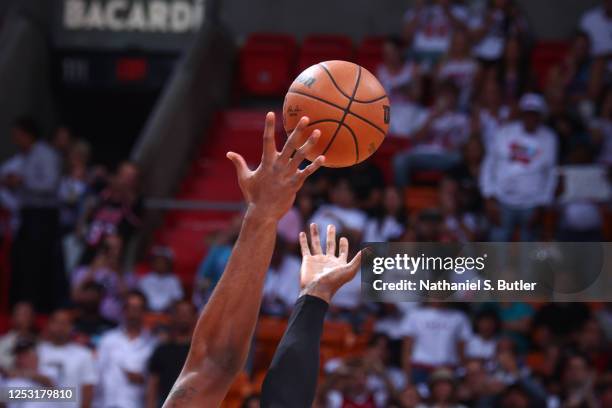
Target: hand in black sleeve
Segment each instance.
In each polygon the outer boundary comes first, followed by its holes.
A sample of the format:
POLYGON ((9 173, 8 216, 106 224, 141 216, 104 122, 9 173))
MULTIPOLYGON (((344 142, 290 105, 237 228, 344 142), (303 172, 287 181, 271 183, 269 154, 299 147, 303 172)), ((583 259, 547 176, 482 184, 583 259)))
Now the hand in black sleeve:
POLYGON ((282 339, 275 353, 270 367, 263 384, 261 403, 263 408, 279 408, 283 407, 308 408, 312 406, 315 394, 319 367, 319 349, 325 315, 329 305, 323 300, 315 296, 304 295, 298 299, 282 339))
POLYGON ((303 259, 300 273, 301 277, 302 295, 297 301, 289 320, 287 328, 275 353, 270 367, 263 384, 261 403, 262 408, 308 408, 312 406, 315 397, 319 366, 319 350, 325 316, 331 298, 342 285, 354 278, 359 268, 361 256, 361 251, 348 263, 348 242, 345 237, 339 240, 339 255, 335 256, 336 242, 334 226, 328 226, 326 254, 322 252, 318 230, 315 224, 310 224, 312 253, 309 248, 305 233, 300 233, 300 243, 303 259))

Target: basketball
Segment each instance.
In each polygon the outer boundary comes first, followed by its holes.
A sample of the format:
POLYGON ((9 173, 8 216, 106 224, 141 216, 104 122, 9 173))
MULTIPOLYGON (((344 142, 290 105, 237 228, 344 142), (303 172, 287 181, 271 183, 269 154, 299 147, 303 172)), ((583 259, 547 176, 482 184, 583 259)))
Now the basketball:
POLYGON ((284 99, 283 112, 284 128, 289 135, 302 117, 307 116, 310 120, 309 125, 303 135, 304 143, 314 129, 321 130, 321 136, 314 149, 306 157, 312 162, 318 155, 326 155, 325 167, 347 167, 362 162, 374 153, 384 140, 388 129, 390 117, 390 103, 383 87, 373 74, 358 65, 348 61, 323 61, 304 70, 291 85, 284 99))

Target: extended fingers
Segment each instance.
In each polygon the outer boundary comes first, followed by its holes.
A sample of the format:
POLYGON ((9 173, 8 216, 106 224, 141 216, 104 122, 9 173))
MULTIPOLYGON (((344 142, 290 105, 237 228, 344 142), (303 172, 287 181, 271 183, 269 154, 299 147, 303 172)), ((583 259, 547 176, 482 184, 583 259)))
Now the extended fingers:
POLYGON ((343 272, 343 282, 347 282, 353 279, 357 273, 360 268, 361 264, 362 251, 359 251, 345 268, 343 272))
POLYGON ((335 244, 336 234, 335 227, 332 223, 327 226, 326 248, 326 254, 329 255, 335 256, 336 242, 335 244))
POLYGON ((309 121, 309 117, 302 117, 298 123, 294 130, 288 138, 284 146, 278 159, 282 163, 287 163, 300 144, 300 140, 303 140, 302 136, 305 128, 308 126, 309 121))
POLYGON ((295 171, 299 166, 305 158, 307 153, 313 149, 317 143, 319 139, 321 134, 319 130, 315 129, 310 136, 306 142, 295 152, 289 163, 290 171, 295 171))
POLYGON ((267 113, 265 121, 265 126, 263 136, 263 144, 262 163, 267 164, 271 163, 277 152, 276 150, 275 135, 275 115, 272 111, 267 113))
POLYGON ((346 262, 348 257, 349 246, 348 239, 344 237, 341 237, 339 241, 339 257, 341 260, 346 262))
POLYGON ((310 250, 308 244, 307 236, 305 232, 300 232, 299 235, 299 240, 301 251, 301 253, 303 257, 311 255, 310 254, 310 250))
POLYGON ((310 227, 311 239, 312 253, 316 255, 317 254, 322 254, 322 249, 320 239, 319 232, 317 224, 311 222, 310 227))
POLYGON ((249 169, 247 164, 243 157, 239 154, 234 152, 227 152, 226 156, 234 165, 236 169, 236 172, 239 178, 245 177, 250 170, 249 169))
POLYGON ((325 161, 325 157, 323 156, 318 156, 316 159, 303 170, 300 171, 299 174, 300 181, 303 183, 306 179, 316 171, 323 165, 325 161))

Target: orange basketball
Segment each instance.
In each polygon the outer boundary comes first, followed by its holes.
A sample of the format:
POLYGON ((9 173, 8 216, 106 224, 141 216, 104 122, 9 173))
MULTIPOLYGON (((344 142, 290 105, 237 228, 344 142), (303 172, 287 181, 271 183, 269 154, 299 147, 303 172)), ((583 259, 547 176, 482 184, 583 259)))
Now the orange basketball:
POLYGON ((321 130, 321 136, 316 146, 306 157, 311 161, 322 154, 326 157, 325 167, 347 167, 363 161, 373 154, 383 141, 388 129, 390 117, 390 104, 384 89, 374 75, 364 68, 354 63, 343 61, 326 61, 312 66, 302 72, 291 85, 284 100, 283 113, 284 127, 289 135, 303 116, 309 117, 310 122, 301 142, 305 141, 314 129, 321 130))

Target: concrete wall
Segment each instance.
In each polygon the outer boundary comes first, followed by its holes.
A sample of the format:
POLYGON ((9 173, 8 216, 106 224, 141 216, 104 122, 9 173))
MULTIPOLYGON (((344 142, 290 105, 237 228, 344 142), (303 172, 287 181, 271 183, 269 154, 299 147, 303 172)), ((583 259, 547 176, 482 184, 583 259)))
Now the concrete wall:
MULTIPOLYGON (((394 33, 400 31, 402 15, 414 1, 406 0, 315 0, 301 1, 275 0, 223 0, 221 7, 221 18, 233 32, 242 37, 251 32, 263 31, 282 32, 291 32, 301 37, 307 34, 321 32, 346 34, 358 40, 365 35, 394 33)), ((596 0, 517 0, 532 24, 538 38, 553 39, 563 38, 571 34, 582 12, 600 2, 596 0)))

